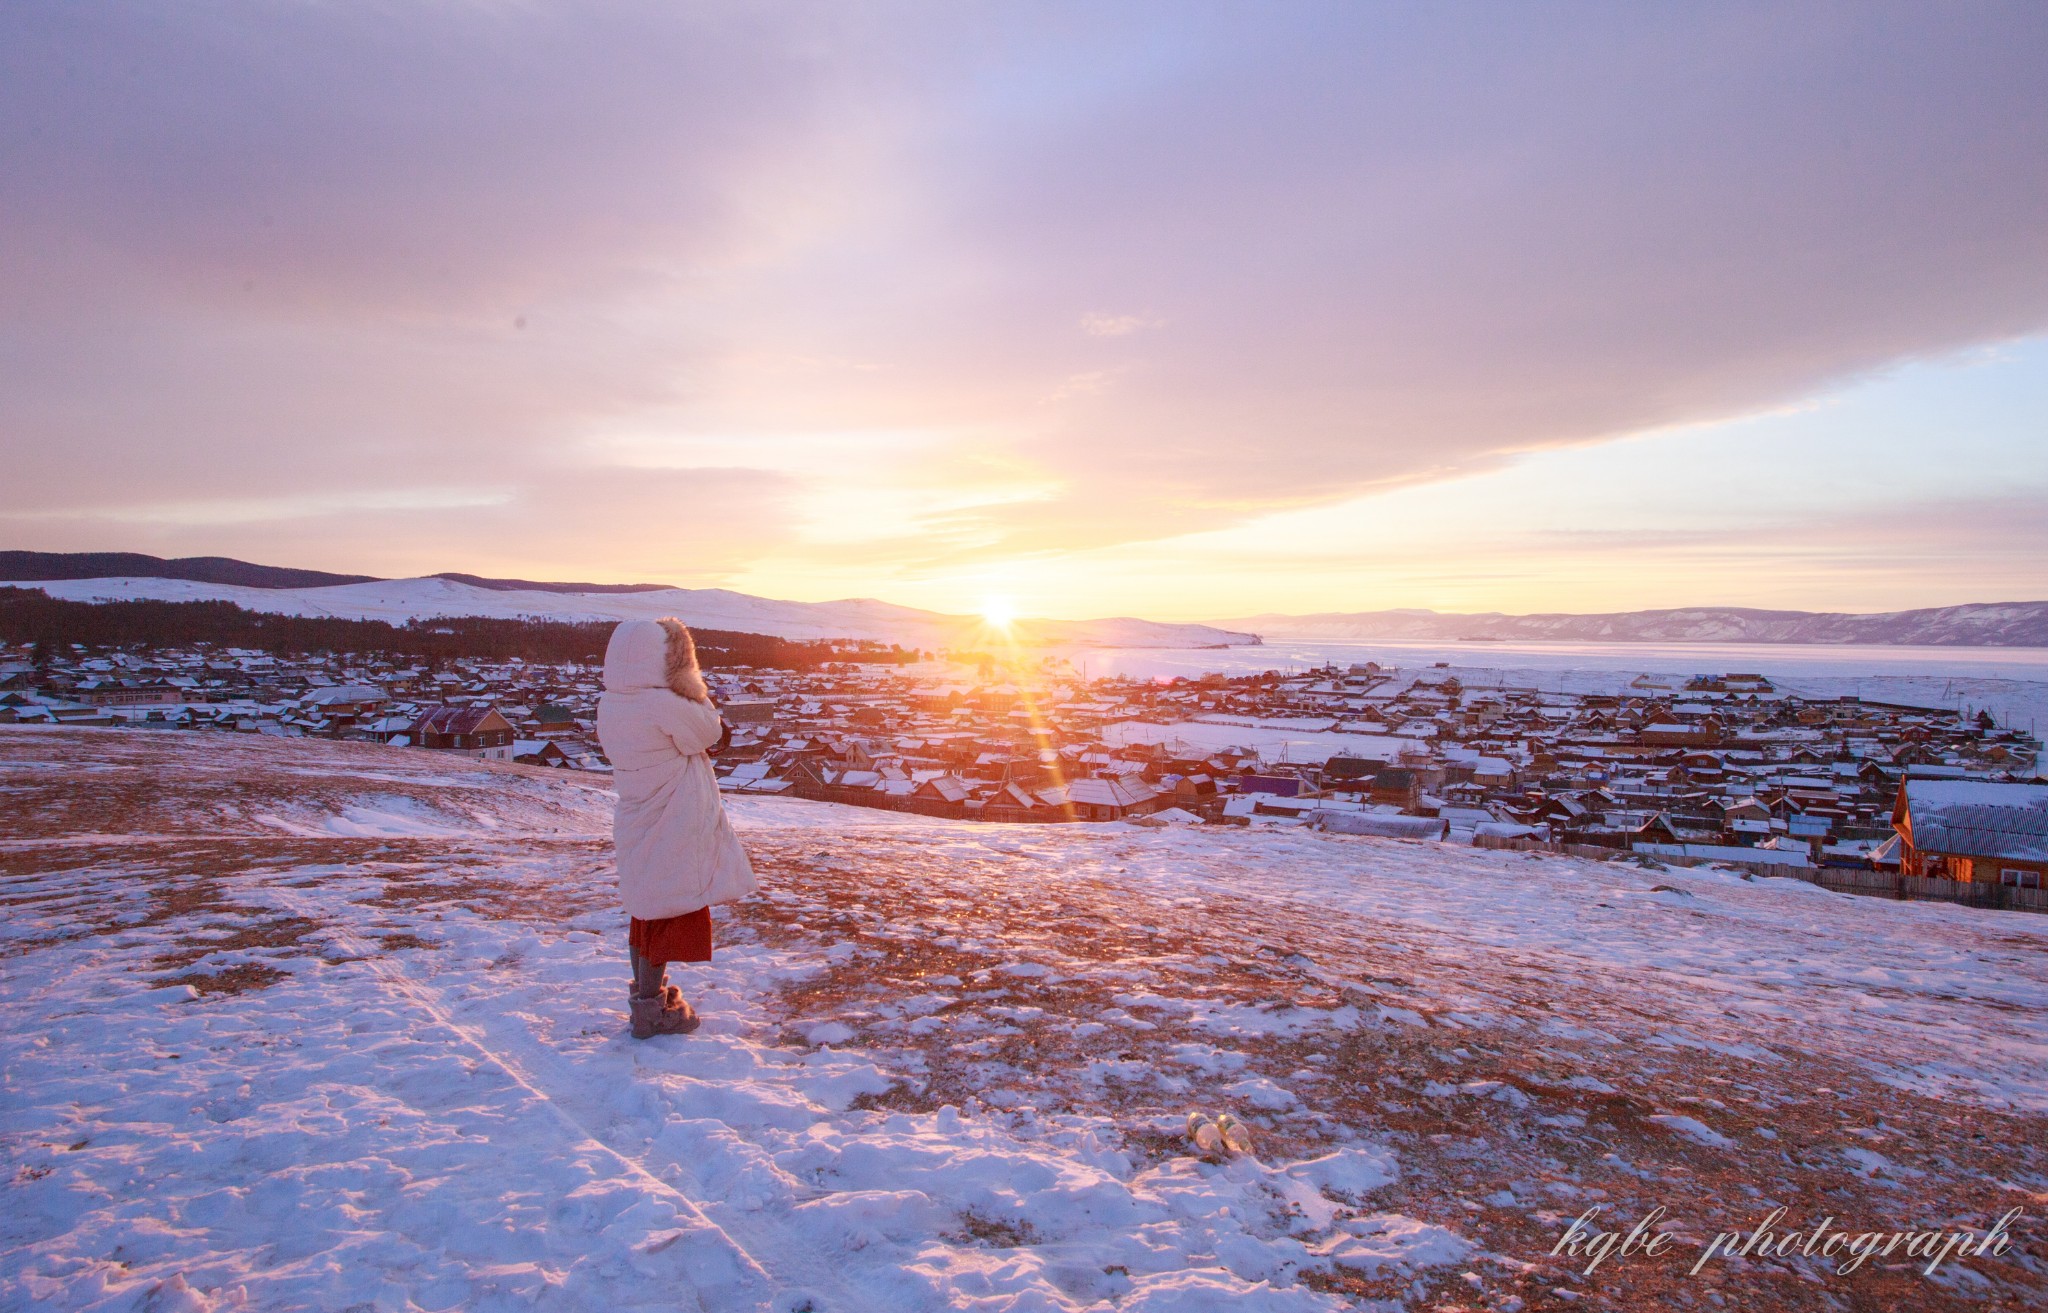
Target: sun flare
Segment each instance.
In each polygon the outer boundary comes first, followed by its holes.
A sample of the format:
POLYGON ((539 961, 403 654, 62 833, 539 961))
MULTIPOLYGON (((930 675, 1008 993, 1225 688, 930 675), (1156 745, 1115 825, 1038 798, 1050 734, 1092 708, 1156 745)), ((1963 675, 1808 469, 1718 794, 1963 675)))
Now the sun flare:
POLYGON ((983 598, 980 610, 981 617, 990 627, 1000 630, 1008 630, 1017 618, 1016 606, 1010 597, 993 595, 983 598))

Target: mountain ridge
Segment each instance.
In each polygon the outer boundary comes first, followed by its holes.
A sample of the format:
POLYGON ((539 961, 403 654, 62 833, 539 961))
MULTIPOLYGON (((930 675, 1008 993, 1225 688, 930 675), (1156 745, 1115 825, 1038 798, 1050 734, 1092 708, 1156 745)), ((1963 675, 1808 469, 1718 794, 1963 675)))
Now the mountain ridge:
POLYGON ((1147 621, 1125 617, 1087 620, 1020 619, 999 630, 977 617, 927 611, 872 599, 808 602, 769 599, 723 589, 662 588, 642 591, 578 592, 524 590, 478 586, 439 575, 295 589, 249 586, 150 576, 3 581, 73 601, 227 601, 254 612, 390 621, 453 617, 532 618, 577 621, 614 621, 675 616, 696 627, 806 641, 838 639, 870 640, 927 650, 984 651, 1012 644, 1024 646, 1203 648, 1258 644, 1258 636, 1204 625, 1147 621))
MULTIPOLYGON (((13 582, 39 582, 109 578, 162 578, 254 588, 294 589, 389 581, 386 577, 264 565, 218 556, 167 558, 132 552, 91 552, 63 553, 17 550, 0 551, 0 578, 13 582)), ((450 571, 424 577, 449 579, 475 587, 499 591, 525 591, 602 594, 661 591, 672 585, 647 583, 617 584, 536 581, 512 578, 492 578, 450 571)))
POLYGON ((258 588, 298 588, 332 586, 379 581, 378 577, 256 564, 226 557, 212 556, 165 558, 134 552, 88 552, 64 553, 18 550, 0 550, 0 579, 13 582, 37 582, 120 577, 150 577, 258 588))
MULTIPOLYGON (((604 584, 492 578, 457 572, 395 579, 262 565, 225 557, 162 558, 139 553, 0 551, 0 581, 51 586, 51 593, 88 601, 141 596, 191 599, 218 596, 256 610, 398 618, 474 614, 526 614, 615 620, 669 608, 692 623, 791 638, 843 637, 936 644, 968 637, 976 620, 867 598, 792 603, 719 588, 687 589, 658 584, 604 584)), ((1378 641, 1723 642, 1907 646, 2048 647, 2048 601, 2020 601, 1856 613, 1737 607, 1683 607, 1595 613, 1456 613, 1414 608, 1299 614, 1273 613, 1189 623, 1157 622, 1125 616, 1083 621, 1025 620, 1018 627, 1029 642, 1092 645, 1191 646, 1247 645, 1262 639, 1366 643, 1378 641)))
POLYGON ((1220 626, 1245 626, 1271 640, 1350 642, 1384 641, 1727 642, 1839 645, 2048 647, 2048 601, 1977 603, 1870 613, 1814 612, 1735 607, 1664 608, 1602 613, 1450 613, 1411 609, 1290 615, 1273 613, 1211 621, 1220 626))

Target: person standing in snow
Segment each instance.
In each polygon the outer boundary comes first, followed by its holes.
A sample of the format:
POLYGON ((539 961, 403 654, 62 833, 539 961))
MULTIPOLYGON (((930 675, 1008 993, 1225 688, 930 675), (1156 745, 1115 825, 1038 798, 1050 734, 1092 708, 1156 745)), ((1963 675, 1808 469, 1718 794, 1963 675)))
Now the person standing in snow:
POLYGON ((749 860, 724 812, 709 756, 729 742, 730 730, 710 699, 688 627, 671 619, 622 621, 609 638, 597 718, 598 738, 613 767, 618 799, 613 832, 622 902, 631 919, 628 945, 633 976, 629 1002, 634 1038, 694 1031, 700 1019, 677 987, 667 983, 667 963, 711 961, 711 905, 747 896, 758 887, 749 860))

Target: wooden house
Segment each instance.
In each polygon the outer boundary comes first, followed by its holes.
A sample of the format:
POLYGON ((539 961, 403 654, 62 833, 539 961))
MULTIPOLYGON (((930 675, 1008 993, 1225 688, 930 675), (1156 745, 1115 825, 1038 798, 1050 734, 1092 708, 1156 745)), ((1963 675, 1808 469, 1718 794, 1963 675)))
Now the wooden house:
POLYGON ((414 720, 409 734, 413 746, 446 751, 490 760, 511 760, 515 735, 513 727, 492 705, 478 704, 430 707, 414 720))
POLYGON ((1069 807, 1078 820, 1107 821, 1147 814, 1171 804, 1171 796, 1162 794, 1136 776, 1074 779, 1059 787, 1041 792, 1039 796, 1051 804, 1069 807))
POLYGON ((1390 767, 1378 772, 1373 776, 1369 792, 1370 800, 1377 804, 1392 805, 1408 811, 1420 804, 1421 784, 1414 771, 1404 768, 1390 767))
POLYGON ((567 768, 571 763, 571 755, 557 739, 535 739, 531 740, 514 740, 512 760, 522 763, 555 768, 567 768))
POLYGON ((951 804, 963 804, 973 793, 973 788, 967 781, 951 775, 942 775, 924 780, 916 785, 911 795, 916 798, 951 804))
POLYGON ((2028 889, 2040 889, 2048 879, 2048 785, 1947 780, 1909 779, 1901 785, 1890 820, 1901 841, 1901 868, 1906 875, 1931 876, 1969 883, 1993 883, 2028 889))

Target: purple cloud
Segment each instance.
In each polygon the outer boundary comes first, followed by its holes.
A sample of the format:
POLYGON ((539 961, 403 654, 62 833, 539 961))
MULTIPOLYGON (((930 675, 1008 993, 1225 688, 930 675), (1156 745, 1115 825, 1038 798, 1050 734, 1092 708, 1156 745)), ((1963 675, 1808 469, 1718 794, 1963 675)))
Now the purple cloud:
MULTIPOLYGON (((714 443, 717 469, 769 469, 738 494, 749 513, 663 540, 588 544, 621 577, 748 560, 747 525, 795 529, 789 435, 884 429, 933 433, 964 469, 1033 489, 916 509, 869 541, 877 569, 1149 538, 1486 466, 1510 453, 1749 412, 1889 364, 2048 326, 2048 127, 2037 73, 2048 17, 2038 5, 1511 9, 1494 6, 1095 7, 201 6, 18 7, 0 22, 0 424, 10 455, 0 515, 68 510, 116 527, 169 502, 489 485, 538 513, 568 468, 593 499, 634 497, 644 471, 593 464, 605 436, 662 432, 714 443)), ((502 550, 487 507, 378 512, 379 569, 485 567, 502 550)), ((368 547, 311 518, 274 528, 267 555, 362 568, 368 547)), ((13 519, 24 546, 54 542, 50 519, 13 519)))

